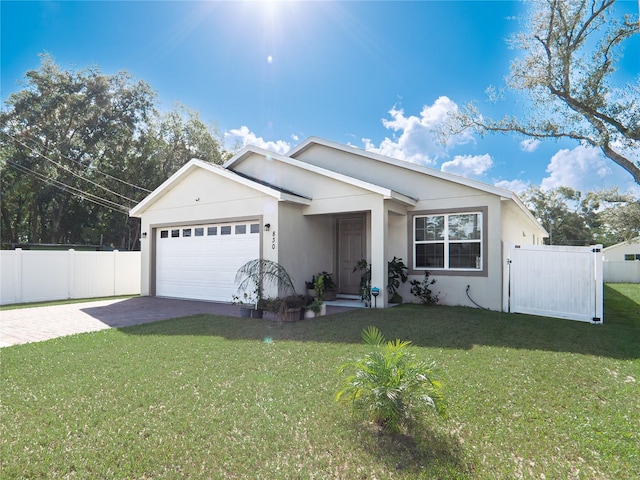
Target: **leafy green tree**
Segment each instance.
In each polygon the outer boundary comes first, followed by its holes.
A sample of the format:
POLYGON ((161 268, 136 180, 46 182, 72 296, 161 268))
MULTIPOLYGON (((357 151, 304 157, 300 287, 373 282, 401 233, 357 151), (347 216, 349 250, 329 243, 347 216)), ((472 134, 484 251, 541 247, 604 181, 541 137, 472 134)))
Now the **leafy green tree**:
MULTIPOLYGON (((616 16, 614 8, 615 0, 531 0, 529 15, 526 22, 528 30, 519 33, 511 39, 512 47, 523 54, 512 62, 510 74, 506 80, 506 89, 527 95, 531 101, 529 113, 519 117, 508 115, 498 121, 482 115, 474 103, 453 115, 444 135, 456 133, 468 128, 473 128, 482 135, 488 132, 515 133, 539 139, 573 139, 600 149, 607 157, 630 173, 640 185, 640 160, 637 153, 640 149, 640 86, 637 79, 627 84, 614 84, 612 76, 621 57, 624 42, 638 32, 638 18, 616 16)), ((490 88, 491 96, 498 97, 500 93, 490 88)))
POLYGON ((551 236, 545 241, 549 244, 558 245, 588 245, 593 243, 593 234, 584 217, 585 210, 581 210, 582 193, 569 187, 558 187, 547 191, 537 187, 531 187, 521 195, 522 200, 551 236))
POLYGON ((24 88, 10 96, 0 117, 1 235, 3 244, 24 242, 105 244, 122 249, 137 248, 140 228, 139 220, 129 218, 128 211, 191 158, 197 157, 217 164, 229 156, 221 147, 215 131, 202 122, 197 113, 179 105, 172 111, 162 115, 158 112, 156 95, 145 82, 135 80, 126 72, 106 76, 96 67, 67 71, 59 67, 49 55, 43 55, 40 68, 26 73, 24 88))
POLYGON ((130 150, 140 132, 139 126, 145 124, 153 112, 154 95, 147 84, 133 81, 126 72, 107 77, 94 68, 73 72, 61 70, 48 55, 43 55, 40 69, 27 72, 25 89, 11 95, 6 103, 9 109, 1 114, 2 136, 2 193, 3 241, 20 241, 62 243, 78 241, 80 233, 90 220, 93 206, 97 206, 125 217, 129 205, 135 201, 105 185, 99 171, 107 162, 117 163, 119 159, 130 154, 130 150))
POLYGON ((582 210, 585 217, 592 228, 594 233, 595 242, 608 246, 635 238, 640 236, 640 199, 630 194, 623 194, 619 192, 618 187, 594 192, 588 192, 582 204, 582 210))
POLYGON ((558 245, 586 245, 600 243, 607 246, 631 239, 640 235, 640 200, 630 194, 621 194, 617 188, 584 193, 568 187, 559 187, 547 191, 533 185, 521 195, 522 200, 550 234, 547 243, 558 245))
POLYGON ((432 409, 441 414, 445 414, 444 401, 441 383, 434 378, 434 364, 419 360, 409 349, 411 342, 398 339, 387 342, 377 327, 371 326, 363 331, 362 336, 365 343, 372 348, 362 359, 342 364, 339 370, 341 374, 348 369, 354 372, 347 377, 342 388, 336 395, 336 401, 350 405, 355 413, 364 415, 367 419, 392 432, 397 432, 414 424, 416 418, 426 410, 432 409))

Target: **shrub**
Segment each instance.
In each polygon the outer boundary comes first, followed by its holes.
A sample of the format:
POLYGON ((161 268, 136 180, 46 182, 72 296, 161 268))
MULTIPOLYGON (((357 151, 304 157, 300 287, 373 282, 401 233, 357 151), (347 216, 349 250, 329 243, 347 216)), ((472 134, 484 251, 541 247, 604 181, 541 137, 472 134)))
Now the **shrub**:
POLYGON ((429 279, 430 273, 426 270, 423 280, 420 281, 415 279, 410 281, 411 288, 411 292, 414 296, 418 297, 423 305, 431 305, 436 304, 439 300, 439 293, 434 295, 429 287, 436 283, 435 279, 429 279))
POLYGON ((359 287, 361 298, 364 301, 370 303, 371 299, 371 267, 368 263, 366 259, 361 259, 356 265, 353 269, 353 273, 359 271, 361 275, 360 283, 359 287))
POLYGON ((394 256, 392 260, 388 262, 388 281, 387 288, 390 298, 391 298, 397 295, 397 291, 401 283, 405 283, 408 278, 407 271, 408 273, 408 268, 401 258, 394 256))
POLYGON ((444 415, 444 404, 440 383, 433 378, 434 364, 419 360, 408 350, 411 342, 398 339, 387 342, 377 327, 371 326, 363 331, 362 335, 364 342, 373 348, 362 359, 345 363, 338 368, 341 373, 348 369, 356 371, 345 379, 344 386, 336 395, 336 401, 352 405, 354 414, 361 414, 386 430, 397 432, 412 425, 419 414, 428 409, 433 409, 444 415))

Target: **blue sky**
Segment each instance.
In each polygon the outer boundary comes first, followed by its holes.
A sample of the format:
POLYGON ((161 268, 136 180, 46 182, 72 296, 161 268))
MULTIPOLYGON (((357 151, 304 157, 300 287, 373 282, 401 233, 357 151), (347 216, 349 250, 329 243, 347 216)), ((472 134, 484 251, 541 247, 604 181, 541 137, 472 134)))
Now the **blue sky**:
MULTIPOLYGON (((105 74, 125 70, 152 86, 166 111, 177 101, 199 112, 204 121, 216 124, 227 146, 251 143, 283 153, 312 134, 519 191, 530 183, 547 187, 566 185, 585 190, 616 185, 640 194, 630 176, 594 149, 584 148, 573 142, 523 142, 523 138, 512 136, 464 137, 445 148, 433 140, 432 132, 450 109, 476 99, 482 112, 493 117, 518 113, 523 107, 522 98, 510 96, 495 105, 485 100, 488 86, 501 86, 516 52, 508 48, 506 38, 521 29, 526 5, 519 1, 329 2, 197 2, 193 1, 15 2, 1 1, 1 101, 18 89, 26 71, 39 67, 38 53, 49 52, 64 69, 98 65, 105 74)), ((627 42, 617 80, 638 82, 640 70, 640 34, 627 42)), ((626 0, 616 6, 619 12, 638 14, 638 1, 626 0)))

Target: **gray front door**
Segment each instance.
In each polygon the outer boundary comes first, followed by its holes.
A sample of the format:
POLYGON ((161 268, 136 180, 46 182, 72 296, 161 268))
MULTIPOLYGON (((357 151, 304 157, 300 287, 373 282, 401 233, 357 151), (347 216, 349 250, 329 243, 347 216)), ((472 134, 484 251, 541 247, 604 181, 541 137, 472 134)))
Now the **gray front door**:
POLYGON ((338 293, 359 295, 360 272, 353 272, 354 267, 361 259, 366 258, 365 245, 365 220, 364 216, 354 216, 356 217, 339 218, 337 222, 338 236, 338 293))

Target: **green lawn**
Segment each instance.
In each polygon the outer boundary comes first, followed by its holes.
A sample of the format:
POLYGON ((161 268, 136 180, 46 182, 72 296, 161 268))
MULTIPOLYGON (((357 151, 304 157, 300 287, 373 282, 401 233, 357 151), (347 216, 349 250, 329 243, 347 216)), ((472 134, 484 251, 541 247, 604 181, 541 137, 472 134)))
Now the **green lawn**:
POLYGON ((457 478, 636 479, 640 468, 640 285, 606 285, 605 325, 497 313, 468 308, 405 306, 379 311, 363 310, 280 326, 269 321, 203 315, 1 349, 0 471, 2 478, 316 478, 373 479, 457 478), (348 410, 333 401, 340 379, 336 372, 338 365, 367 351, 360 341, 360 330, 369 325, 377 325, 387 338, 411 339, 419 356, 437 361, 447 394, 449 418, 429 417, 423 434, 412 437, 387 435, 351 419, 348 410))

